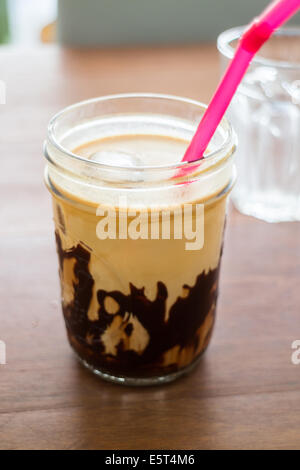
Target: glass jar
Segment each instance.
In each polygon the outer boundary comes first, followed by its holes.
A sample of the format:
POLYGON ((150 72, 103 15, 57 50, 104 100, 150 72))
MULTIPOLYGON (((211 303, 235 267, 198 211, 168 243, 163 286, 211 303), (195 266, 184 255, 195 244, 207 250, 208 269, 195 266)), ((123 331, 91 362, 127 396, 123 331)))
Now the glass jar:
POLYGON ((53 204, 57 250, 59 258, 63 313, 71 346, 83 364, 104 379, 132 385, 144 385, 168 382, 187 372, 194 366, 209 343, 215 319, 220 261, 222 248, 227 197, 235 180, 233 157, 235 146, 235 136, 228 121, 224 119, 215 133, 205 159, 192 163, 180 162, 182 155, 172 163, 164 161, 166 143, 187 146, 205 110, 205 106, 195 101, 166 95, 144 94, 128 94, 103 97, 76 104, 57 114, 50 122, 45 149, 47 161, 45 179, 53 199, 53 204), (134 142, 141 137, 154 140, 160 161, 157 165, 108 162, 99 162, 77 150, 98 139, 113 141, 125 135, 134 142))

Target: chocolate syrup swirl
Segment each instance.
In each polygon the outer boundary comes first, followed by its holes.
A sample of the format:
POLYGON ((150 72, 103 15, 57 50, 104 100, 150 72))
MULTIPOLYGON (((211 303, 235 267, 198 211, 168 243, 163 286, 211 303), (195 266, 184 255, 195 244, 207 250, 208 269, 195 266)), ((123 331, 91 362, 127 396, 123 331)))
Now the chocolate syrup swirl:
MULTIPOLYGON (((210 337, 202 338, 199 334, 199 330, 210 313, 214 319, 218 288, 219 267, 207 273, 203 272, 197 276, 194 286, 183 285, 186 293, 184 297, 179 296, 169 310, 168 320, 166 317, 166 305, 168 294, 166 285, 162 281, 157 282, 156 298, 152 301, 147 298, 144 287, 140 289, 130 283, 130 291, 128 295, 118 291, 107 291, 99 289, 97 295, 99 305, 98 314, 98 319, 92 321, 87 317, 92 298, 94 282, 89 270, 90 252, 80 242, 76 247, 63 251, 60 235, 56 232, 57 251, 59 256, 61 282, 63 282, 64 259, 74 259, 74 299, 67 305, 63 304, 63 312, 71 344, 81 358, 93 367, 106 372, 127 376, 142 377, 158 375, 174 372, 180 368, 178 364, 174 363, 167 366, 163 365, 163 355, 176 346, 181 350, 185 348, 192 348, 195 352, 195 357, 201 339, 204 350, 210 337), (122 338, 118 343, 114 354, 107 354, 101 338, 110 326, 117 315, 121 318, 120 327, 125 335, 130 338, 134 331, 134 324, 133 319, 137 319, 150 337, 143 351, 137 351, 127 348, 122 338), (113 299, 116 310, 113 314, 105 309, 105 300, 108 296, 113 299)), ((212 328, 206 334, 210 336, 212 328)))

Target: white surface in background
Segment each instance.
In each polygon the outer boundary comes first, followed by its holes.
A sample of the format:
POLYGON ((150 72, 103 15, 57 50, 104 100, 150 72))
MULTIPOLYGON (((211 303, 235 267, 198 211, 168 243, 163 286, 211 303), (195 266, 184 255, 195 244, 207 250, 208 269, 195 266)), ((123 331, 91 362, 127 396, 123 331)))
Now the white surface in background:
POLYGON ((0 80, 0 105, 2 104, 6 104, 6 85, 4 81, 0 80))
POLYGON ((30 44, 40 42, 40 33, 43 27, 56 19, 57 9, 57 0, 9 0, 8 3, 11 31, 11 40, 15 43, 30 44))

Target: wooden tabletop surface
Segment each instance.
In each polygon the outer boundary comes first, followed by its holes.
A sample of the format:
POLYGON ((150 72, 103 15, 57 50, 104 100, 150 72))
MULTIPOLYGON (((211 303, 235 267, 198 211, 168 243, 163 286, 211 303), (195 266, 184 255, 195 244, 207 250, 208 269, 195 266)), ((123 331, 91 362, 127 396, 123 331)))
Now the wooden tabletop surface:
POLYGON ((6 48, 0 49, 0 78, 7 84, 7 105, 0 105, 0 218, 0 307, 0 339, 7 344, 7 365, 0 365, 0 449, 209 449, 300 448, 300 365, 293 365, 291 343, 300 338, 300 223, 268 224, 239 214, 231 206, 229 214, 221 276, 221 295, 219 299, 217 324, 211 344, 197 369, 190 375, 166 386, 136 389, 107 383, 89 373, 75 359, 67 343, 59 301, 58 266, 55 250, 50 198, 43 184, 43 170, 42 145, 48 120, 59 109, 76 101, 103 94, 138 91, 150 91, 182 95, 207 102, 217 82, 219 72, 217 55, 214 46, 205 46, 87 51, 61 50, 52 45, 26 50, 6 48))

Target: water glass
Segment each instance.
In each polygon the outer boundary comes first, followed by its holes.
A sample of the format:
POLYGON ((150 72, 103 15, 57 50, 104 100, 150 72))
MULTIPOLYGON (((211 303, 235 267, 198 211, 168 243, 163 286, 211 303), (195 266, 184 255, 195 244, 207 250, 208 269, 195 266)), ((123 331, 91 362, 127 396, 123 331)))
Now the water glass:
MULTIPOLYGON (((237 154, 238 181, 232 195, 233 203, 240 212, 271 222, 300 220, 300 27, 279 29, 263 47, 249 68, 228 110, 228 116, 236 131, 239 143, 237 154)), ((245 27, 238 27, 222 33, 218 39, 218 48, 221 55, 222 73, 233 56, 237 42, 245 27)))

